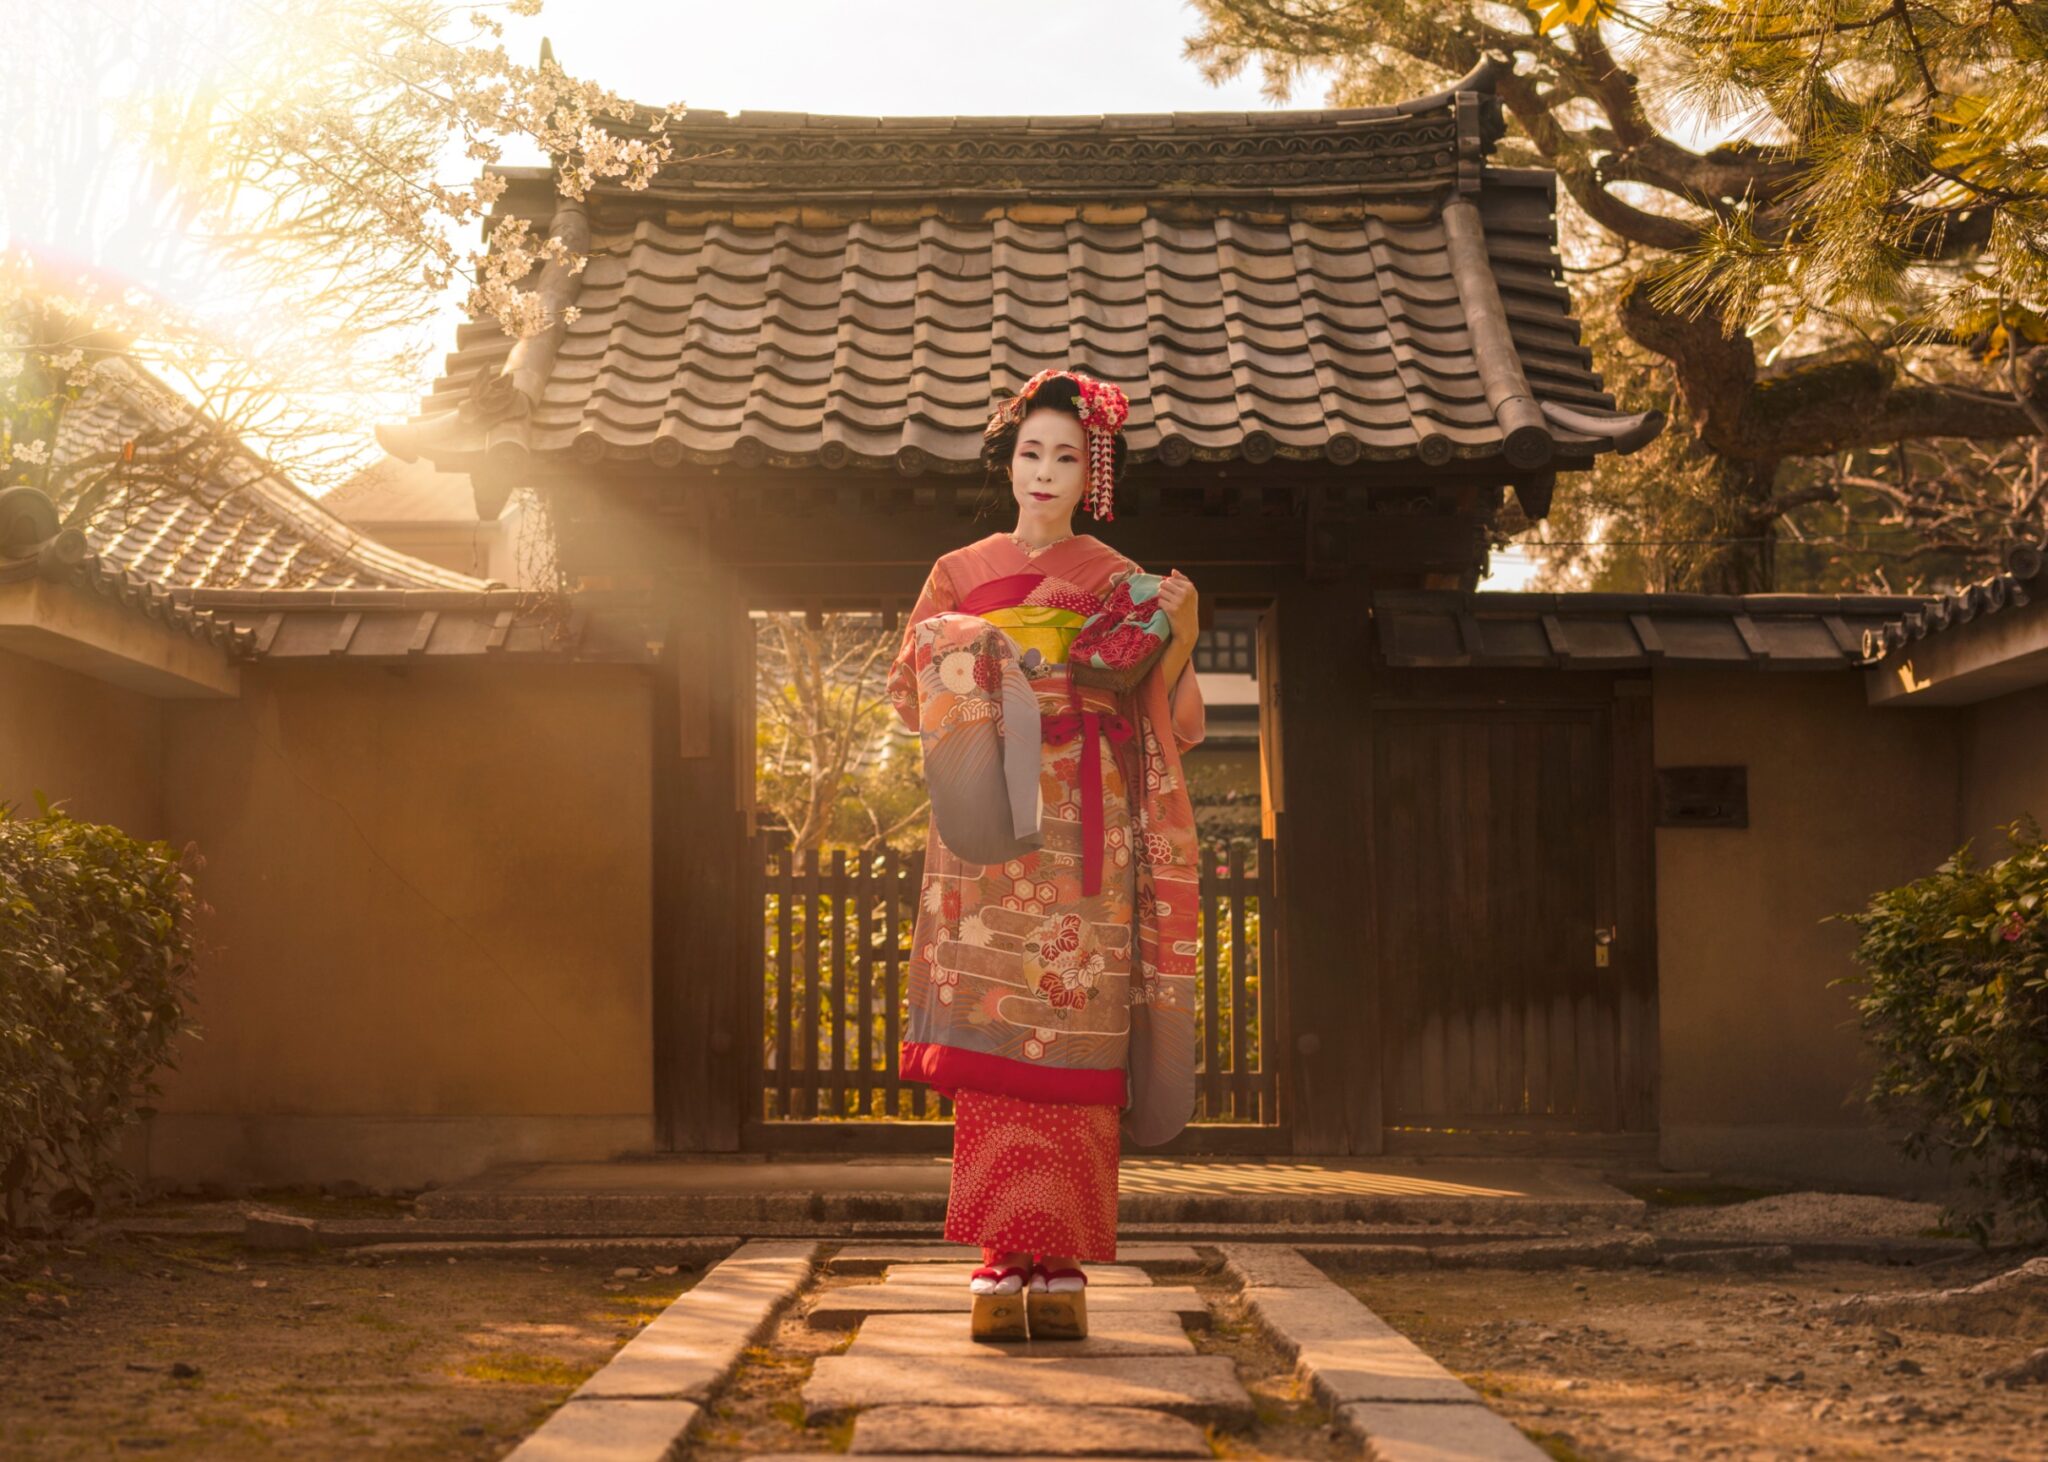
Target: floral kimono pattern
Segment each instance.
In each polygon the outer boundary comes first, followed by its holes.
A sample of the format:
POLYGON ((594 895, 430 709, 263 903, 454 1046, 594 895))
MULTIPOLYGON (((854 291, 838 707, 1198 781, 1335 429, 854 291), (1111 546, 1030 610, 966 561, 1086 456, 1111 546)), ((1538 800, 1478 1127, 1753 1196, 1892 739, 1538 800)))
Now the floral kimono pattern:
MULTIPOLYGON (((942 556, 910 616, 889 679, 890 700, 906 725, 921 731, 952 718, 1002 722, 1039 737, 1037 845, 989 863, 968 862, 942 840, 936 818, 930 832, 909 970, 910 1023, 901 1052, 902 1072, 949 1094, 968 1089, 1036 1101, 1122 1106, 1124 1126, 1135 1142, 1156 1146, 1182 1129, 1194 1107, 1194 980, 1199 952, 1197 847, 1179 754, 1202 738, 1202 707, 1191 667, 1169 689, 1156 667, 1124 695, 1070 681, 1064 652, 1083 622, 1137 565, 1089 535, 1074 535, 1030 556, 1005 533, 942 556), (993 706, 1018 670, 1037 700, 1038 720, 993 706), (968 644, 991 665, 949 664, 968 644)), ((1005 741, 1001 755, 1008 764, 1023 748, 1005 741)))

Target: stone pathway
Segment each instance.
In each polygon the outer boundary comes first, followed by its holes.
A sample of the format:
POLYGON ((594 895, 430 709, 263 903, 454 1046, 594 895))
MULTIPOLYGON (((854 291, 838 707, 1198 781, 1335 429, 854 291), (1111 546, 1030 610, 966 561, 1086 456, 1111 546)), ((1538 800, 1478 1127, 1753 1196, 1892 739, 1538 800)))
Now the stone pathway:
POLYGON ((509 1455, 508 1462, 656 1462, 680 1453, 705 1401, 733 1370, 743 1352, 813 1276, 820 1245, 809 1241, 756 1241, 741 1245, 623 1346, 610 1362, 590 1377, 544 1424, 509 1455))
MULTIPOLYGON (((1090 1266, 1090 1335, 1082 1340, 979 1343, 969 1338, 967 1277, 974 1261, 908 1258, 916 1250, 902 1250, 884 1269, 882 1283, 828 1289, 814 1299, 807 1318, 817 1328, 860 1327, 848 1351, 819 1358, 801 1394, 807 1423, 820 1426, 855 1416, 850 1451, 891 1457, 1211 1457, 1201 1423, 1239 1429, 1252 1421, 1254 1404, 1227 1356, 1197 1354, 1187 1327, 1209 1323, 1209 1308, 1192 1286, 1157 1283, 1144 1269, 1128 1264, 1090 1266)), ((1171 1255, 1192 1264, 1199 1257, 1189 1248, 1171 1255)))
MULTIPOLYGON (((921 1458, 1193 1458, 1214 1456, 1207 1428, 1242 1439, 1260 1430, 1259 1409, 1229 1350, 1249 1319, 1270 1338, 1260 1374, 1271 1376, 1276 1346, 1317 1400, 1342 1427, 1317 1444, 1317 1456, 1369 1455, 1383 1462, 1539 1462, 1543 1454, 1471 1391, 1290 1246, 1269 1244, 1217 1245, 1205 1255, 1184 1244, 1126 1244, 1124 1264, 1092 1266, 1087 1339, 976 1343, 969 1336, 967 1274, 979 1256, 946 1244, 843 1244, 817 1275, 819 1244, 756 1241, 740 1247, 627 1345, 513 1455, 514 1462, 664 1462, 687 1447, 686 1436, 749 1346, 765 1339, 786 1304, 810 1286, 783 1324, 823 1336, 853 1330, 851 1344, 815 1359, 796 1399, 806 1434, 839 1428, 847 1451, 908 1462, 921 1458), (1198 1348, 1189 1332, 1212 1325, 1218 1257, 1231 1291, 1218 1301, 1235 1328, 1198 1348), (1209 1294, 1175 1279, 1206 1272, 1209 1294)), ((791 1462, 798 1454, 755 1453, 758 1462, 791 1462)))

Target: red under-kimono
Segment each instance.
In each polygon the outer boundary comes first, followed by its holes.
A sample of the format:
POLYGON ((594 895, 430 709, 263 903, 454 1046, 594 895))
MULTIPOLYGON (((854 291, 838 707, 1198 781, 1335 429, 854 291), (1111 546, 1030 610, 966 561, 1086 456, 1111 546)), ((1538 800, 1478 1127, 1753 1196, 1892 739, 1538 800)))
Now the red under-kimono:
POLYGON ((1041 846, 996 864, 965 862, 931 828, 909 971, 910 1019, 900 1069, 954 1098, 955 1157, 945 1236, 991 1249, 1113 1259, 1119 1126, 1145 1146, 1166 1141, 1183 1127, 1194 1109, 1194 983, 1199 947, 1195 830, 1179 757, 1204 736, 1204 709, 1191 663, 1168 688, 1157 666, 1128 694, 1069 684, 1065 652, 1087 615, 1136 564, 1091 535, 1077 534, 1034 552, 1001 532, 940 557, 909 617, 889 682, 892 704, 909 727, 926 730, 973 698, 974 666, 948 664, 968 615, 1002 629, 1039 708, 1041 846))

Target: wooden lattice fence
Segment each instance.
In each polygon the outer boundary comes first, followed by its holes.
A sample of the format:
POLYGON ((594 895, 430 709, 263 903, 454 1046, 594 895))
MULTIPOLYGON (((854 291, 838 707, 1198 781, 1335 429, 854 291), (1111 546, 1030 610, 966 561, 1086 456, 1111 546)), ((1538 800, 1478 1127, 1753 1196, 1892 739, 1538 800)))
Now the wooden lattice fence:
MULTIPOLYGON (((868 857, 836 849, 826 860, 808 859, 792 850, 786 833, 764 832, 752 840, 761 936, 753 940, 753 1002, 759 1017, 753 1113, 756 1120, 948 1119, 952 1104, 920 1083, 903 1081, 897 1061, 906 1015, 910 943, 922 873, 923 856, 888 849, 868 857)), ((1203 848, 1201 891, 1202 958, 1197 983, 1198 1123, 1273 1124, 1279 1121, 1271 1044, 1273 1032, 1272 885, 1271 843, 1229 842, 1203 848)))

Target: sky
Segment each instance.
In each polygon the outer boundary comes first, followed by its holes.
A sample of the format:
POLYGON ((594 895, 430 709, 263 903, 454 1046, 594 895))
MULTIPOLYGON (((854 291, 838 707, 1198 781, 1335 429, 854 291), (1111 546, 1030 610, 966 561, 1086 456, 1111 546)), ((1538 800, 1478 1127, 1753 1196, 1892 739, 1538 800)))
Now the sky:
MULTIPOLYGON (((1176 0, 1038 0, 1028 4, 965 0, 897 0, 887 5, 840 0, 755 0, 748 4, 631 0, 552 0, 538 17, 506 21, 507 52, 529 61, 546 35, 565 69, 648 104, 860 115, 1082 114, 1139 111, 1268 109, 1254 72, 1213 88, 1181 54, 1182 40, 1199 24, 1193 10, 1176 0)), ((1319 106, 1320 95, 1294 99, 1292 106, 1319 106)))

